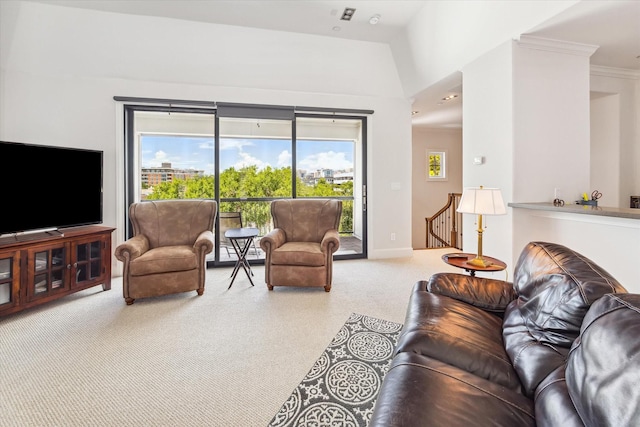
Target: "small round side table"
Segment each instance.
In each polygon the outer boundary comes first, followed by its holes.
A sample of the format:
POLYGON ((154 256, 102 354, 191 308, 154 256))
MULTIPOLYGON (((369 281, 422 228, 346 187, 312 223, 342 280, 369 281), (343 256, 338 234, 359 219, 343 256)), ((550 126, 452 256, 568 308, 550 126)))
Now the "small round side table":
POLYGON ((468 272, 471 276, 475 276, 476 271, 489 272, 501 271, 506 269, 506 264, 501 260, 483 255, 483 258, 491 263, 489 266, 485 267, 475 265, 468 263, 468 261, 475 258, 477 254, 463 253, 450 253, 442 255, 442 260, 446 263, 455 267, 461 268, 468 272))

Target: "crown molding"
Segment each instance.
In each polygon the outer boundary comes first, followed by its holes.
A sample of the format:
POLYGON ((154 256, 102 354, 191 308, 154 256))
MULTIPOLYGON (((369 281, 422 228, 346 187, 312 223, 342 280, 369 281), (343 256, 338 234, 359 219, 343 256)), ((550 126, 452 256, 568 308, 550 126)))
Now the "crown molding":
POLYGON ((521 35, 518 41, 517 39, 518 46, 529 49, 540 50, 558 53, 589 57, 597 50, 599 46, 565 41, 525 35, 521 35))
POLYGON ((636 70, 620 68, 609 67, 605 66, 592 65, 590 68, 590 75, 595 76, 610 77, 615 78, 635 80, 640 80, 640 70, 636 70))

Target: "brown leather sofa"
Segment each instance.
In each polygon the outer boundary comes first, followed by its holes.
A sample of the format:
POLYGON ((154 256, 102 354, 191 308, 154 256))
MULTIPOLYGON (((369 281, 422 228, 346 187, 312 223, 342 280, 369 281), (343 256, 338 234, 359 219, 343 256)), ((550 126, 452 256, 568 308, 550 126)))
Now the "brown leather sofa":
POLYGON ((513 283, 452 273, 439 273, 415 285, 392 363, 384 379, 369 427, 418 426, 563 426, 640 426, 640 295, 630 294, 609 274, 587 258, 561 245, 533 241, 525 247, 516 264, 513 283))

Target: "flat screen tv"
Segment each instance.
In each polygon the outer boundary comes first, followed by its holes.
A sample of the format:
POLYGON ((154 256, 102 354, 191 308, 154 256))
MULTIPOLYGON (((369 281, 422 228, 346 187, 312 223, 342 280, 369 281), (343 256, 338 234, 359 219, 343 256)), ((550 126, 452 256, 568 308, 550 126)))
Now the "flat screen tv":
POLYGON ((0 141, 0 200, 2 201, 0 211, 0 236, 30 232, 57 230, 75 226, 101 223, 103 219, 103 155, 102 151, 0 141))

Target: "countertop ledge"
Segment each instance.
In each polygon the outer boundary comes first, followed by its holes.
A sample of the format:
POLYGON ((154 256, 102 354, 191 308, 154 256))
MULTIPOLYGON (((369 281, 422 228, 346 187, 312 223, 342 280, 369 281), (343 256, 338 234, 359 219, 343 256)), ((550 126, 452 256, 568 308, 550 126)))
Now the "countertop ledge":
POLYGON ((639 219, 640 221, 640 209, 607 207, 572 204, 566 204, 563 206, 556 206, 552 203, 546 202, 513 202, 508 204, 509 207, 527 209, 549 211, 602 216, 622 218, 639 219))

